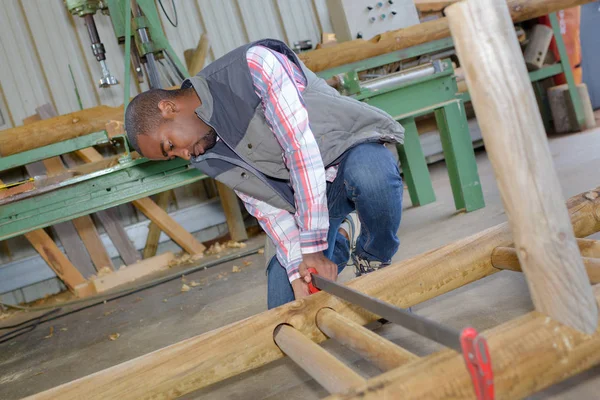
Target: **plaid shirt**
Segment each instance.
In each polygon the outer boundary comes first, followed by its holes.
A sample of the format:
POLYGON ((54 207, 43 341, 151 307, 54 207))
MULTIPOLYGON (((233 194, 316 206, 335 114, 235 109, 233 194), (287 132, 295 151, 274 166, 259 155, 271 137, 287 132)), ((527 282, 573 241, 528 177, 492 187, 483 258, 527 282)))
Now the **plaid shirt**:
POLYGON ((247 51, 247 60, 252 77, 256 94, 261 98, 266 120, 282 148, 282 159, 289 170, 296 208, 296 214, 277 208, 237 191, 237 195, 241 198, 250 214, 256 217, 262 227, 276 245, 278 261, 286 268, 290 282, 300 277, 298 267, 302 260, 302 254, 313 253, 327 249, 327 235, 329 224, 326 191, 326 181, 334 181, 337 171, 336 165, 325 170, 318 146, 311 130, 302 95, 306 85, 306 81, 299 68, 285 56, 262 46, 254 46, 247 51))

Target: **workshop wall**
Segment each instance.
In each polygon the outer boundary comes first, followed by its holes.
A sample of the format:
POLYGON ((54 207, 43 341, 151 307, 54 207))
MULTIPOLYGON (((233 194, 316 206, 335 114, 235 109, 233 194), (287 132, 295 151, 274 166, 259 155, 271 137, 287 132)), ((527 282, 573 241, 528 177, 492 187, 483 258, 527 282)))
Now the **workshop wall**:
MULTIPOLYGON (((95 18, 100 37, 105 46, 108 67, 121 83, 109 88, 98 88, 97 83, 101 70, 91 51, 87 32, 83 19, 69 15, 62 0, 2 0, 0 4, 0 130, 20 125, 23 119, 35 113, 35 108, 49 102, 62 114, 79 110, 80 106, 87 108, 102 104, 116 106, 123 103, 124 64, 122 47, 117 44, 109 17, 96 13, 95 18)), ((157 4, 166 34, 181 60, 185 49, 195 48, 202 33, 207 31, 212 47, 207 58, 209 62, 242 44, 265 37, 280 39, 291 45, 294 41, 310 39, 314 45, 319 42, 320 32, 332 32, 325 0, 175 0, 179 25, 173 28, 157 4)), ((137 84, 132 76, 131 95, 147 89, 146 83, 137 84)), ((174 15, 171 0, 162 0, 162 4, 173 21, 174 15)))

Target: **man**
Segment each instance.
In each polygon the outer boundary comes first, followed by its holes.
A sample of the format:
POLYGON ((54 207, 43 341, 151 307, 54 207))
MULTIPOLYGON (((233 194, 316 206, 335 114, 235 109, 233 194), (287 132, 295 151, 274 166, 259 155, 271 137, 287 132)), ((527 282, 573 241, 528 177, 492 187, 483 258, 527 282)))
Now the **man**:
POLYGON ((212 63, 196 76, 186 80, 178 91, 150 90, 135 97, 127 108, 125 124, 129 140, 135 150, 145 157, 156 160, 180 157, 191 161, 191 165, 233 189, 270 238, 277 255, 268 259, 268 307, 272 308, 308 295, 309 267, 333 281, 351 256, 357 276, 388 265, 400 244, 396 235, 401 219, 403 186, 398 167, 391 153, 382 143, 403 143, 404 129, 388 115, 378 109, 340 94, 304 66, 292 50, 279 40, 265 39, 238 48, 212 63), (361 224, 360 235, 353 229, 339 229, 342 223, 355 209, 361 224))

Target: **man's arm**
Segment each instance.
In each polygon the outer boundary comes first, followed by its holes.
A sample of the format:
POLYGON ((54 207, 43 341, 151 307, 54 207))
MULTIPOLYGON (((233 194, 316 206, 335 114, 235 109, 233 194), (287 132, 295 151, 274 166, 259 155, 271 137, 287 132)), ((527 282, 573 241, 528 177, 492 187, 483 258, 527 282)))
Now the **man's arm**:
MULTIPOLYGON (((300 242, 302 254, 316 253, 327 249, 327 234, 329 226, 329 219, 326 194, 325 170, 318 146, 309 125, 308 114, 294 78, 294 70, 290 61, 284 55, 276 54, 263 46, 255 46, 246 53, 256 92, 261 99, 267 121, 284 152, 283 160, 289 171, 297 210, 294 216, 300 233, 300 242)), ((297 79, 305 80, 305 77, 296 75, 297 79)))

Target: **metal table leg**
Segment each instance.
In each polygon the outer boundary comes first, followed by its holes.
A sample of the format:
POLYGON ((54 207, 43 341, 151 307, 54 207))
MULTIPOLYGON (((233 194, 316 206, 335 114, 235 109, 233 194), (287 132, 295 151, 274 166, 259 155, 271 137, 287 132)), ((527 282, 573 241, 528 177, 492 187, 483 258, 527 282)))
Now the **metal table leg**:
POLYGON ((454 198, 455 205, 457 210, 464 209, 468 212, 476 210, 485 206, 480 180, 463 102, 459 100, 448 103, 443 107, 436 110, 435 115, 439 131, 454 198))
POLYGON ((421 145, 414 118, 408 118, 400 121, 405 130, 404 145, 398 145, 397 149, 400 160, 405 182, 406 182, 411 200, 413 206, 425 205, 436 201, 428 168, 421 145))

